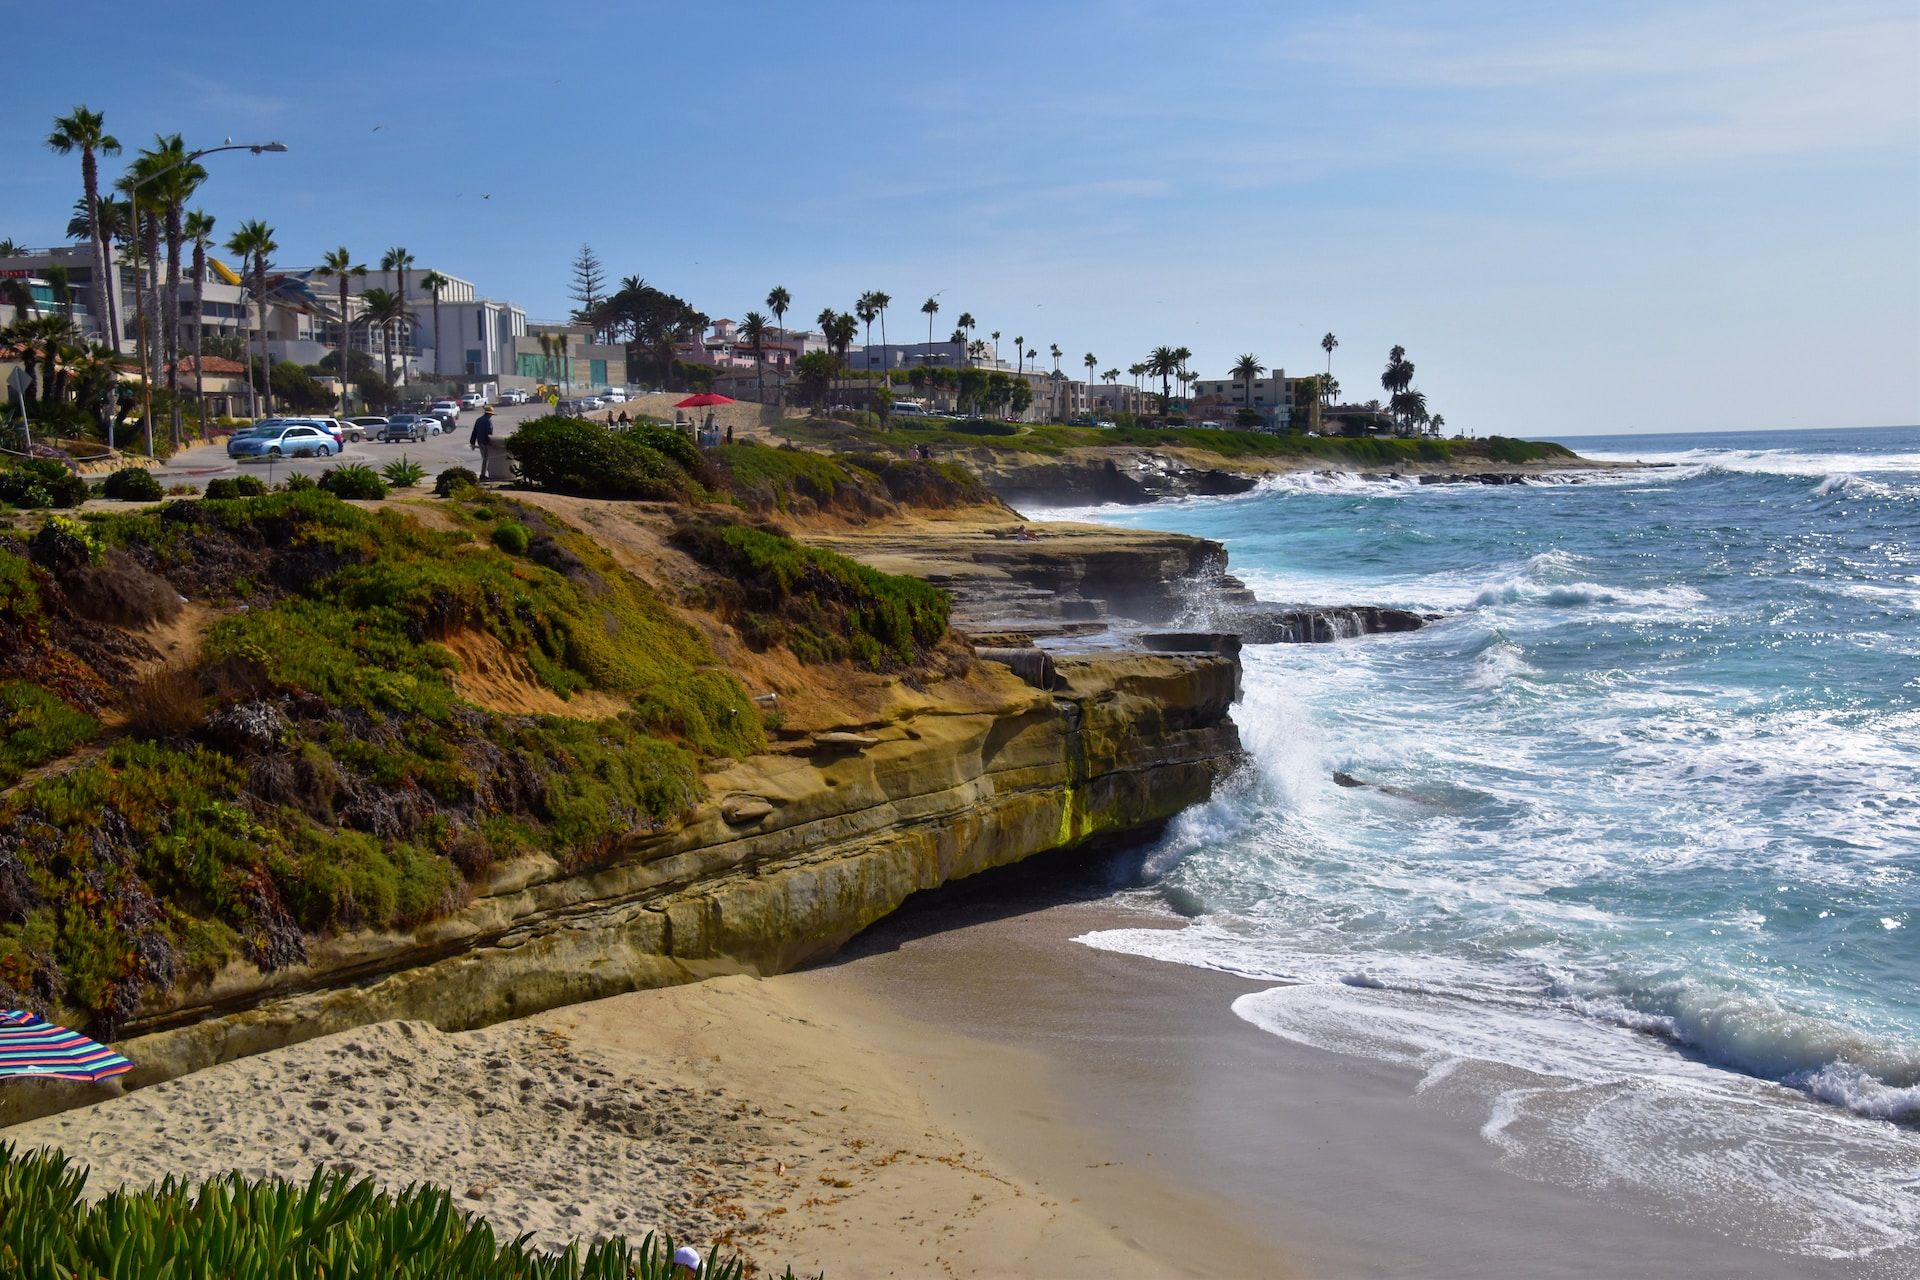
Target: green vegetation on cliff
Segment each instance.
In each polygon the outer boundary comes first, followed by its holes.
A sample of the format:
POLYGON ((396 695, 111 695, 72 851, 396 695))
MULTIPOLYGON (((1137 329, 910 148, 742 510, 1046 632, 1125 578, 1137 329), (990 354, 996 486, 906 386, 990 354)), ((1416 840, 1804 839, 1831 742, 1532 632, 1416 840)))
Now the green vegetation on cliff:
MULTIPOLYGON (((0 1144, 0 1273, 23 1280, 66 1280, 70 1277, 220 1276, 228 1280, 279 1280, 307 1276, 349 1280, 671 1280, 674 1241, 650 1234, 637 1246, 617 1238, 546 1253, 520 1240, 500 1241, 487 1221, 460 1209, 446 1189, 419 1184, 397 1193, 382 1192, 369 1180, 318 1170, 304 1186, 279 1179, 251 1180, 232 1173, 197 1187, 172 1177, 146 1189, 114 1192, 94 1202, 84 1195, 87 1173, 61 1153, 43 1150, 17 1154, 12 1144, 0 1144)), ((745 1265, 737 1258, 712 1257, 699 1272, 703 1280, 742 1280, 745 1265)))
POLYGON ((1411 439, 1388 437, 1327 437, 1201 428, 1096 428, 1046 424, 1007 424, 983 420, 972 422, 918 418, 894 418, 888 429, 821 419, 786 424, 781 430, 795 441, 822 447, 910 451, 922 445, 947 451, 982 449, 1055 457, 1070 449, 1110 446, 1196 449, 1229 459, 1270 458, 1312 458, 1380 466, 1451 461, 1525 462, 1575 456, 1562 445, 1494 437, 1481 440, 1411 439))
POLYGON ((506 445, 526 483, 536 488, 580 496, 656 500, 729 502, 753 513, 823 511, 859 518, 883 515, 899 504, 943 509, 994 501, 973 475, 954 465, 878 455, 855 459, 743 441, 703 452, 679 429, 646 422, 615 430, 583 419, 548 416, 521 426, 506 445))
POLYGON ((712 605, 756 647, 784 646, 807 662, 850 660, 877 671, 913 665, 940 643, 947 631, 950 600, 947 593, 921 580, 886 574, 831 552, 806 546, 778 532, 718 517, 681 521, 671 541, 719 576, 712 605))
POLYGON ((62 1010, 109 1034, 152 996, 242 959, 268 971, 304 960, 308 937, 349 929, 405 928, 459 906, 494 863, 538 848, 575 867, 606 859, 626 833, 668 821, 698 799, 698 757, 749 754, 765 742, 759 715, 701 635, 577 531, 520 507, 526 554, 509 555, 465 528, 439 533, 396 511, 369 512, 312 488, 248 499, 172 503, 153 511, 49 522, 30 538, 0 541, 0 778, 10 782, 101 733, 100 750, 77 755, 0 795, 0 1003, 62 1010), (129 627, 182 627, 182 596, 212 615, 165 663, 129 627), (459 682, 464 654, 506 665, 518 683, 474 703, 459 682), (591 691, 602 710, 580 718, 535 714, 512 702, 516 688, 556 702, 591 691))

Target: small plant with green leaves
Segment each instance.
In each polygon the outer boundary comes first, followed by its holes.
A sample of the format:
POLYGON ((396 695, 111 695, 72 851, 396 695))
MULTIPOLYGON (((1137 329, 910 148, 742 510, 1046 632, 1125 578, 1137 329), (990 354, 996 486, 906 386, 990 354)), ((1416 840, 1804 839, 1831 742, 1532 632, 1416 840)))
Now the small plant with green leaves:
POLYGON ((102 495, 109 499, 148 503, 161 501, 165 495, 163 487, 147 468, 136 466, 130 466, 116 471, 109 475, 102 484, 102 495))
POLYGON ((496 525, 491 535, 494 545, 510 555, 525 556, 530 544, 530 533, 526 526, 516 521, 506 520, 496 525))
POLYGON ((362 500, 379 500, 387 497, 387 486, 371 467, 362 464, 350 463, 329 468, 322 473, 318 483, 320 488, 340 498, 362 500))
POLYGON ((437 496, 443 498, 453 497, 465 490, 477 489, 479 485, 479 476, 467 467, 453 466, 442 470, 435 478, 434 491, 437 496))
POLYGON ((207 482, 203 496, 211 500, 227 500, 264 495, 267 491, 265 484, 256 477, 249 475, 217 478, 207 482))
POLYGON ((381 469, 381 476, 389 487, 397 489, 414 488, 425 478, 426 468, 403 454, 401 458, 388 463, 381 469))
POLYGON ((88 483, 64 464, 55 460, 35 458, 20 460, 0 471, 0 503, 22 509, 69 508, 84 502, 89 495, 88 483))
MULTIPOLYGON (((62 1153, 44 1149, 24 1152, 0 1142, 0 1273, 18 1280, 68 1280, 73 1277, 219 1276, 223 1280, 278 1280, 324 1276, 332 1280, 678 1280, 672 1238, 650 1233, 637 1245, 617 1238, 546 1252, 530 1245, 526 1236, 503 1242, 488 1221, 458 1208, 448 1190, 419 1183, 397 1192, 383 1192, 373 1182, 318 1168, 303 1185, 276 1178, 253 1180, 232 1172, 197 1186, 173 1176, 145 1188, 115 1190, 91 1202, 86 1195, 87 1171, 62 1153)), ((744 1260, 714 1252, 702 1264, 696 1280, 744 1280, 744 1260)))

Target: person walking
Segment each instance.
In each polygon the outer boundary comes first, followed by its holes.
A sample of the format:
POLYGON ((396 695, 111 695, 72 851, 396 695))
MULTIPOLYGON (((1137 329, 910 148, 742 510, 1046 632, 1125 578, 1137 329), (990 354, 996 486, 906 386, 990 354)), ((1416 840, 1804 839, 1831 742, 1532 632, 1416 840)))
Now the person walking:
POLYGON ((483 482, 490 479, 490 454, 494 425, 492 405, 484 406, 481 414, 474 424, 470 437, 470 449, 477 449, 481 455, 479 478, 483 482))

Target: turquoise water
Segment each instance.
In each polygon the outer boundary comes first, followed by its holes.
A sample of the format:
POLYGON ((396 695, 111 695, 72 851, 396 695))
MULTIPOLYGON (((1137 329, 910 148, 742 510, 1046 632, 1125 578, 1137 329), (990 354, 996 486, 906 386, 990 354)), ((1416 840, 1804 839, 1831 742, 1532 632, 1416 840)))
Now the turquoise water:
POLYGON ((1307 475, 1270 483, 1251 495, 1073 514, 1221 539, 1237 573, 1267 601, 1405 605, 1447 615, 1425 631, 1324 645, 1251 647, 1240 723, 1255 764, 1212 804, 1187 815, 1154 854, 1148 896, 1188 918, 1181 930, 1106 930, 1086 943, 1275 981, 1234 1011, 1272 1033, 1317 1048, 1411 1066, 1423 1098, 1470 1114, 1518 1173, 1572 1183, 1784 1249, 1906 1266, 1920 1237, 1920 429, 1567 439, 1582 454, 1675 463, 1663 469, 1520 487, 1428 486, 1307 475), (1380 786, 1335 785, 1335 769, 1380 786))

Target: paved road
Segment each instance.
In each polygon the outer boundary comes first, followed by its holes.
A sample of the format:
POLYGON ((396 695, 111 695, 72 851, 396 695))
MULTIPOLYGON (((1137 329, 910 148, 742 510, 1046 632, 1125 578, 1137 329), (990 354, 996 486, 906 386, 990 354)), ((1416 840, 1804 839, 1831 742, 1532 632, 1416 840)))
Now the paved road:
MULTIPOLYGON (((447 468, 460 465, 478 471, 478 455, 467 444, 477 411, 467 411, 450 432, 415 443, 349 443, 341 454, 327 459, 233 460, 227 457, 224 444, 202 445, 182 451, 153 472, 164 488, 183 483, 201 487, 210 479, 247 473, 275 483, 294 470, 315 477, 328 468, 346 462, 358 462, 379 468, 403 455, 425 467, 430 477, 447 468)), ((496 449, 518 424, 539 415, 546 406, 529 405, 502 408, 495 412, 495 468, 504 476, 505 457, 496 449)))

